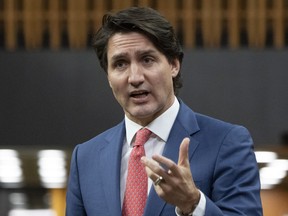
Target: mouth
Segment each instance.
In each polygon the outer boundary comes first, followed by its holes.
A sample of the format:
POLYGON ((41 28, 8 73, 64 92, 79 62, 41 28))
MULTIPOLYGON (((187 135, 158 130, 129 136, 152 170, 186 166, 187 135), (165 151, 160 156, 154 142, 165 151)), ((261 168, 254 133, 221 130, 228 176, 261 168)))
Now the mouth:
POLYGON ((148 96, 149 92, 145 90, 137 90, 139 91, 134 91, 130 93, 130 97, 137 99, 139 99, 144 98, 148 96))

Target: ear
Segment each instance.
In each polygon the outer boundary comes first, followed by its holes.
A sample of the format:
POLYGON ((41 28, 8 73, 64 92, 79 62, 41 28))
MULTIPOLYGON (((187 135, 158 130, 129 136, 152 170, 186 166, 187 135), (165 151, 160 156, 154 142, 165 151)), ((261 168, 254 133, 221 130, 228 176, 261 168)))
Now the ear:
POLYGON ((179 59, 175 58, 171 63, 171 73, 173 78, 177 76, 180 70, 180 64, 179 59))
POLYGON ((112 85, 108 74, 107 77, 107 78, 110 88, 112 88, 112 85))

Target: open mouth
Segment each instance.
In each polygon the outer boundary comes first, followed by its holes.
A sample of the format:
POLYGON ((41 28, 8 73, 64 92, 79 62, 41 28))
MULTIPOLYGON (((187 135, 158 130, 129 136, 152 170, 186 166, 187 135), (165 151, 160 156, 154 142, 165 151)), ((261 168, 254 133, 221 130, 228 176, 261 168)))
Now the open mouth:
POLYGON ((141 98, 145 97, 150 93, 147 91, 135 91, 131 93, 130 92, 130 97, 137 98, 141 98))

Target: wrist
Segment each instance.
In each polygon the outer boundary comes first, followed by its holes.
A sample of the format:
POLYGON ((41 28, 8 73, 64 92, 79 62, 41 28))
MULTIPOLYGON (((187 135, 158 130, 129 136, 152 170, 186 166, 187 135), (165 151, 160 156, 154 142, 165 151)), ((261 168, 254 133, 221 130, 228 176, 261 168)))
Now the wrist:
POLYGON ((180 212, 181 216, 192 216, 194 211, 197 206, 197 204, 195 204, 190 208, 185 210, 181 210, 180 208, 180 212))
POLYGON ((192 211, 188 213, 186 213, 181 210, 179 209, 181 208, 176 207, 176 212, 177 216, 193 216, 193 214, 194 210, 190 210, 192 211))
POLYGON ((201 193, 197 190, 197 194, 196 199, 194 197, 194 199, 189 201, 187 205, 186 205, 187 207, 182 206, 182 208, 178 207, 179 212, 178 210, 178 212, 182 215, 180 216, 192 216, 194 211, 199 203, 201 197, 201 193))

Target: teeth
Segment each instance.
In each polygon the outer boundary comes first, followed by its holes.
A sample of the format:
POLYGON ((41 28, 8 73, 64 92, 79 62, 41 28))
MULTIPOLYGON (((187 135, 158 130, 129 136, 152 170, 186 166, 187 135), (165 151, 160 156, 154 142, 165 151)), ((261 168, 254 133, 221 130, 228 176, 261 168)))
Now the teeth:
POLYGON ((146 92, 140 92, 136 93, 136 95, 146 94, 144 93, 146 92))
POLYGON ((136 93, 132 93, 132 95, 136 95, 147 94, 147 92, 134 92, 136 93))
POLYGON ((130 95, 132 96, 136 96, 143 95, 147 95, 149 93, 145 92, 135 92, 130 95))

